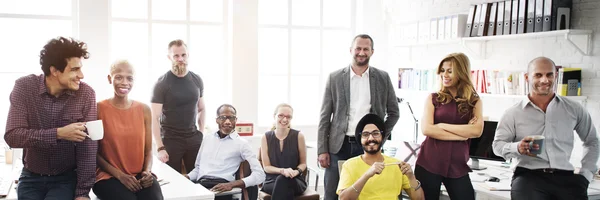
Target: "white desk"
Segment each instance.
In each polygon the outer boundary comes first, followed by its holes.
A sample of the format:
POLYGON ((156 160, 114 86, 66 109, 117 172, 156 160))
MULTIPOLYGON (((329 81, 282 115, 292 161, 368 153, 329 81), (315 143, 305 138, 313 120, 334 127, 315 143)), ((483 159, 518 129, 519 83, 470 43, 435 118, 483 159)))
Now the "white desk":
MULTIPOLYGON (((491 200, 493 199, 510 200, 510 191, 492 191, 484 187, 479 185, 485 182, 481 181, 488 177, 492 176, 496 177, 500 179, 499 183, 508 187, 510 186, 512 178, 512 171, 508 168, 504 167, 500 162, 496 161, 490 161, 480 160, 480 165, 488 168, 484 170, 475 170, 469 174, 473 184, 474 189, 476 193, 476 199, 481 200, 491 200), (486 175, 478 175, 483 172, 486 175)), ((588 196, 590 200, 600 200, 600 180, 593 180, 590 184, 588 188, 588 196)), ((447 193, 445 191, 441 194, 447 196, 447 193)))
MULTIPOLYGON (((511 169, 507 166, 498 161, 479 160, 479 164, 488 168, 484 170, 475 170, 469 174, 476 194, 476 199, 481 200, 491 200, 493 199, 510 200, 510 191, 493 191, 480 185, 484 183, 484 180, 492 176, 497 177, 501 180, 498 184, 502 185, 506 188, 510 188, 513 173, 511 169), (482 173, 485 175, 478 175, 482 173)), ((412 154, 413 150, 408 147, 401 141, 387 141, 384 147, 396 147, 397 149, 394 156, 398 159, 402 160, 407 158, 407 156, 412 154)), ((600 200, 600 180, 593 180, 588 187, 588 196, 590 200, 594 200, 595 199, 600 200)), ((442 185, 442 194, 440 199, 449 199, 445 190, 442 185)), ((412 156, 408 162, 414 166, 416 160, 416 156, 412 156)))
MULTIPOLYGON (((152 172, 156 174, 159 180, 164 178, 163 182, 169 182, 168 184, 161 186, 164 199, 169 200, 214 200, 214 193, 205 188, 199 184, 195 184, 167 165, 161 162, 155 157, 153 163, 152 172)), ((17 200, 17 196, 15 188, 15 184, 12 185, 11 190, 6 198, 0 198, 0 199, 11 200, 17 200)), ((4 163, 0 163, 0 168, 1 172, 8 172, 11 170, 21 170, 16 167, 13 169, 13 165, 8 165, 4 163)), ((90 196, 92 200, 98 199, 92 191, 90 191, 90 196)), ((4 175, 4 173, 0 174, 0 175, 4 175)))

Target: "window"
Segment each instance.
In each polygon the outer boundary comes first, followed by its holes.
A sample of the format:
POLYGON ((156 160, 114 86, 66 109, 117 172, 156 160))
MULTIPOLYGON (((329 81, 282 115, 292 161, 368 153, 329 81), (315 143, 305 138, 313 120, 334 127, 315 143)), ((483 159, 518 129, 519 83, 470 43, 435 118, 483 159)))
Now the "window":
POLYGON ((273 122, 272 110, 280 103, 290 103, 295 110, 293 125, 317 125, 326 80, 329 73, 346 65, 350 62, 349 46, 351 42, 353 30, 352 9, 355 5, 355 1, 341 0, 258 0, 259 21, 258 40, 259 59, 258 108, 258 125, 262 127, 271 126, 273 122))
POLYGON ((8 0, 4 1, 0 1, 0 13, 5 14, 30 15, 46 15, 46 17, 53 17, 60 16, 71 17, 73 12, 73 4, 72 0, 54 0, 50 1, 44 0, 25 0, 13 1, 8 0))
POLYGON ((212 118, 211 114, 221 103, 230 102, 229 82, 228 78, 226 37, 223 36, 227 28, 224 24, 227 20, 226 2, 217 0, 120 0, 111 2, 111 62, 120 58, 129 59, 136 69, 136 87, 131 94, 134 99, 149 103, 154 85, 158 78, 170 70, 171 63, 168 59, 168 45, 170 41, 177 39, 183 39, 188 46, 188 69, 202 77, 204 84, 204 97, 208 119, 212 118))
MULTIPOLYGON (((3 66, 0 70, 0 84, 4 86, 0 90, 0 96, 5 97, 0 99, 0 123, 0 130, 5 130, 6 121, 10 102, 8 97, 12 91, 16 79, 29 74, 43 74, 39 60, 39 54, 45 44, 50 40, 59 36, 67 37, 71 37, 75 36, 74 25, 75 20, 72 16, 74 4, 71 0, 58 0, 54 1, 38 0, 21 0, 19 1, 0 1, 0 27, 4 27, 0 41, 0 55, 2 55, 3 66)), ((4 137, 0 137, 1 142, 4 137)), ((0 136, 4 136, 3 132, 0 136)))

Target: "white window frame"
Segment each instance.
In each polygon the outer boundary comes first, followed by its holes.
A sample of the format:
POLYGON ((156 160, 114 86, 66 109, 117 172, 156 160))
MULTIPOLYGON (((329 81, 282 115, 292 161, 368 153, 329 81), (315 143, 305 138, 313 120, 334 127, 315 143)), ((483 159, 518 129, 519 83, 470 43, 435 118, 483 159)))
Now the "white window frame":
MULTIPOLYGON (((320 0, 320 21, 319 26, 309 26, 293 25, 292 18, 292 0, 288 0, 288 19, 286 25, 282 25, 264 24, 258 23, 258 29, 269 28, 277 28, 286 29, 288 34, 288 50, 287 77, 287 102, 291 102, 292 94, 292 76, 315 76, 313 75, 294 75, 292 72, 292 30, 306 29, 311 30, 319 30, 320 34, 319 76, 319 97, 322 97, 326 84, 323 78, 329 75, 328 73, 323 73, 324 64, 323 61, 323 32, 327 30, 337 30, 348 31, 352 33, 355 33, 357 22, 356 18, 357 8, 357 0, 347 0, 351 2, 350 11, 351 18, 350 23, 350 27, 343 28, 341 27, 328 27, 324 26, 324 4, 323 2, 327 0, 320 0)), ((261 118, 264 113, 260 111, 257 115, 257 121, 259 126, 266 124, 265 122, 261 122, 261 118)), ((258 77, 267 76, 274 76, 267 74, 262 74, 259 69, 258 77)), ((300 126, 313 126, 318 124, 297 124, 300 126)), ((319 104, 316 109, 320 109, 321 105, 319 104)), ((276 105, 272 105, 274 110, 276 105)), ((349 39, 348 44, 352 43, 349 39)), ((316 97, 306 97, 309 98, 318 98, 316 97)), ((259 96, 258 98, 267 98, 259 96)))

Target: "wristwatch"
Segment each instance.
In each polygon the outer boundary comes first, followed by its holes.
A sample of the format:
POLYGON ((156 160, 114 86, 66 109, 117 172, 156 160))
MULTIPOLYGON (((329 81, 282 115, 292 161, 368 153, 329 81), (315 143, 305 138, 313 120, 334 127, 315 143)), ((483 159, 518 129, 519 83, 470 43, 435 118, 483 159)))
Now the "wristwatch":
POLYGON ((163 150, 166 150, 165 146, 162 146, 157 148, 157 152, 159 152, 163 150))
POLYGON ((301 176, 303 174, 303 170, 300 168, 296 168, 295 170, 297 170, 301 176))
MULTIPOLYGON (((418 180, 416 180, 417 182, 418 183, 416 188, 413 188, 415 191, 421 188, 421 182, 418 180)), ((412 186, 411 187, 412 189, 412 186)))

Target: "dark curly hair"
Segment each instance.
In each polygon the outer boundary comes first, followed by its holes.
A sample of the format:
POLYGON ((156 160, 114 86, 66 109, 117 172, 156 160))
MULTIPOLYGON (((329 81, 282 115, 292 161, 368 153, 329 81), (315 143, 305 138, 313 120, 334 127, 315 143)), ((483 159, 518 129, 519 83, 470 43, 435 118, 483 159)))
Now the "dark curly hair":
POLYGON ((79 58, 83 57, 85 59, 89 59, 89 54, 86 43, 74 39, 72 38, 58 37, 49 41, 43 48, 40 52, 40 64, 45 76, 50 76, 50 67, 52 66, 61 72, 64 72, 64 70, 67 65, 67 59, 75 57, 79 58))

